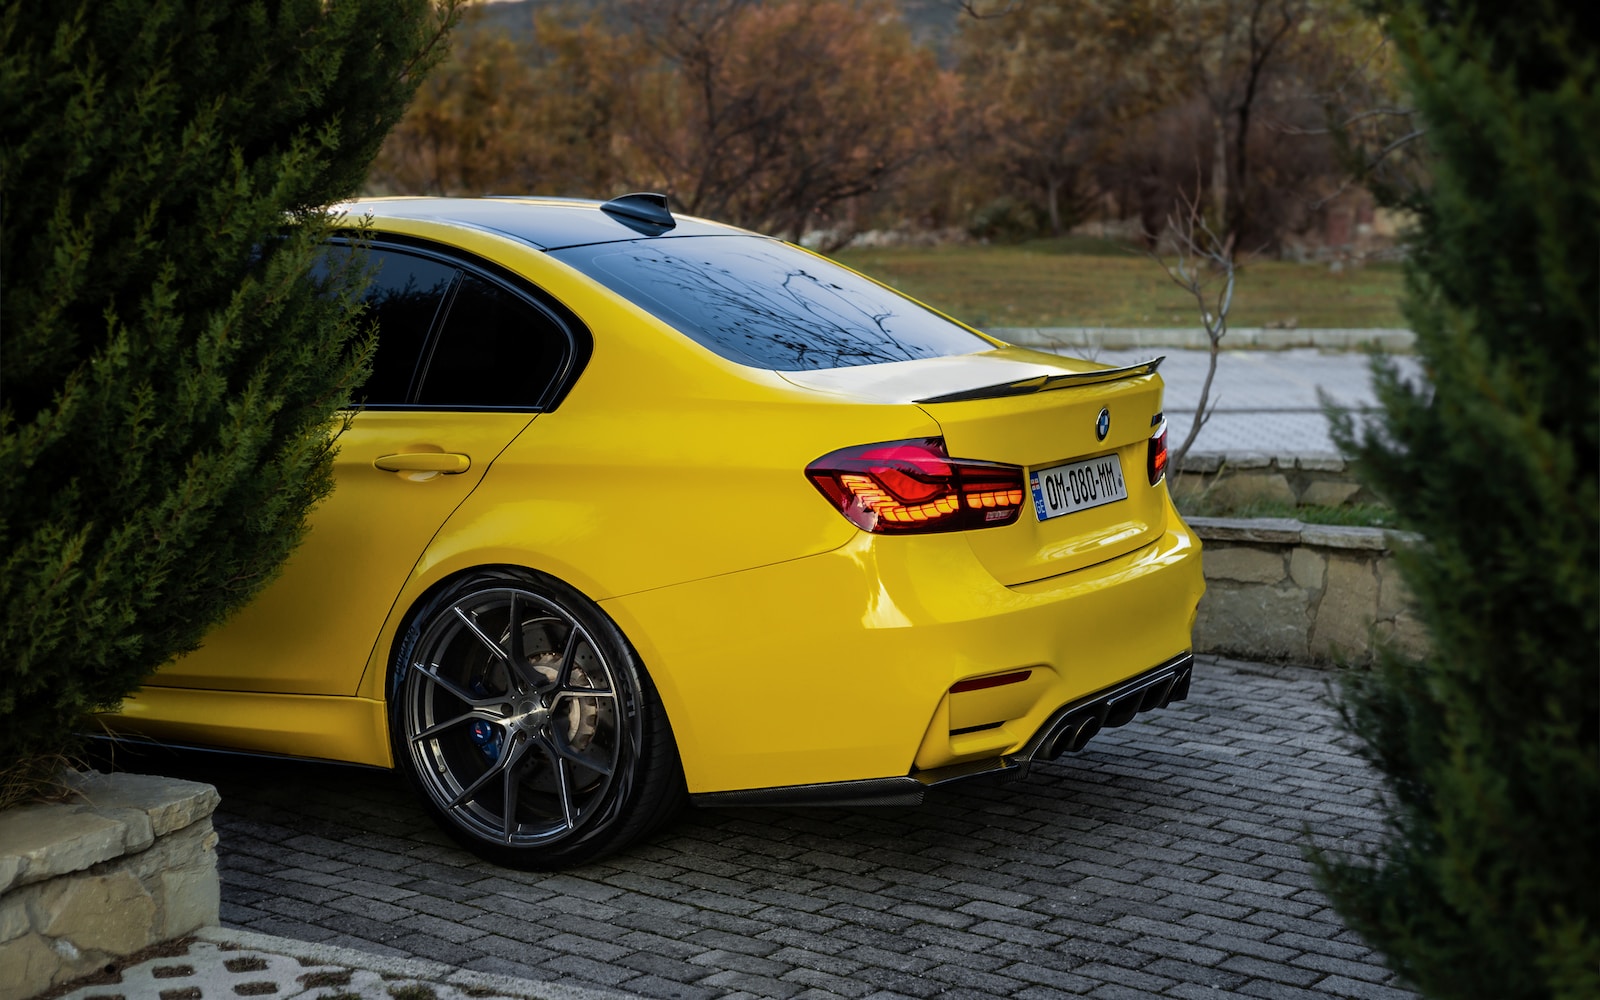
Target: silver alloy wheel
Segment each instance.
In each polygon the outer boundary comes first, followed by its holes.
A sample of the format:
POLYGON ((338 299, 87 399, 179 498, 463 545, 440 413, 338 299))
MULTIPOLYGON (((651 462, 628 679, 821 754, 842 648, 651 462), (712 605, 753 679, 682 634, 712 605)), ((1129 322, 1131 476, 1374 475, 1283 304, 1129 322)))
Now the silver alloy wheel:
POLYGON ((473 838, 514 849, 556 844, 578 837, 626 796, 639 746, 639 725, 628 680, 584 624, 559 603, 527 587, 505 584, 467 591, 429 614, 413 647, 402 693, 404 745, 423 790, 446 817, 473 838))

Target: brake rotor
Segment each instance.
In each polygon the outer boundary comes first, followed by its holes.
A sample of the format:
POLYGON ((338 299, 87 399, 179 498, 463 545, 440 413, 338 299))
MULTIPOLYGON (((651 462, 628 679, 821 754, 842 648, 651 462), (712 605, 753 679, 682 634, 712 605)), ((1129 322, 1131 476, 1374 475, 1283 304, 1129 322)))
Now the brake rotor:
MULTIPOLYGON (((565 721, 564 737, 569 747, 581 752, 590 746, 598 732, 600 721, 600 699, 569 696, 561 699, 557 715, 551 719, 551 728, 554 732, 559 721, 565 721)), ((554 686, 559 679, 564 665, 562 656, 551 641, 549 625, 561 623, 551 618, 524 623, 524 647, 527 665, 547 685, 554 686)), ((579 689, 610 690, 606 687, 595 688, 595 676, 584 666, 595 667, 595 653, 586 643, 579 651, 568 673, 566 690, 579 689)), ((598 666, 602 680, 604 675, 603 665, 598 666)))

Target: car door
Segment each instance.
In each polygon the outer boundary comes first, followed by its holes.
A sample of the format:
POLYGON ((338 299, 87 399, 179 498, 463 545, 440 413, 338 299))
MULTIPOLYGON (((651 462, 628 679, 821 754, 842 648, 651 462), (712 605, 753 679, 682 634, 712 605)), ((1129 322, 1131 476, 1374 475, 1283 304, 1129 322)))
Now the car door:
POLYGON ((334 493, 311 514, 308 535, 277 578, 254 602, 209 636, 200 650, 165 667, 149 683, 158 686, 304 694, 353 695, 378 633, 399 591, 438 528, 479 483, 498 453, 533 420, 554 383, 572 370, 572 335, 563 322, 516 289, 458 259, 381 246, 372 251, 379 271, 366 299, 379 333, 373 373, 362 390, 362 402, 338 437, 334 493))

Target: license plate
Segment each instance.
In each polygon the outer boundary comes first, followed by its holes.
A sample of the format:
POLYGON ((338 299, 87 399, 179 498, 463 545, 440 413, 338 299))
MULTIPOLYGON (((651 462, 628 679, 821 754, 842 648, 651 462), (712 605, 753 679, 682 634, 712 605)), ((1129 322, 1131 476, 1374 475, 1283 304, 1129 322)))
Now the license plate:
POLYGON ((1126 499, 1128 495, 1117 453, 1107 456, 1040 469, 1030 473, 1030 484, 1037 516, 1040 521, 1126 499))

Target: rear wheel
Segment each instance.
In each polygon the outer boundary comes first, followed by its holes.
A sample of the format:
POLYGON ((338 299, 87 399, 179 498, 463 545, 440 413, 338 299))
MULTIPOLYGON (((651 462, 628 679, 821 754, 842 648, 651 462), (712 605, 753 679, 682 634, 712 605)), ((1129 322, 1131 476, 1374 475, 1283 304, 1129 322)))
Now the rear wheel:
POLYGON ((442 826, 467 848, 492 861, 517 867, 548 869, 578 865, 616 850, 660 825, 684 799, 683 780, 667 719, 654 688, 629 644, 600 609, 561 582, 524 571, 484 571, 450 585, 417 611, 398 649, 391 673, 389 717, 396 761, 407 773, 442 826))

